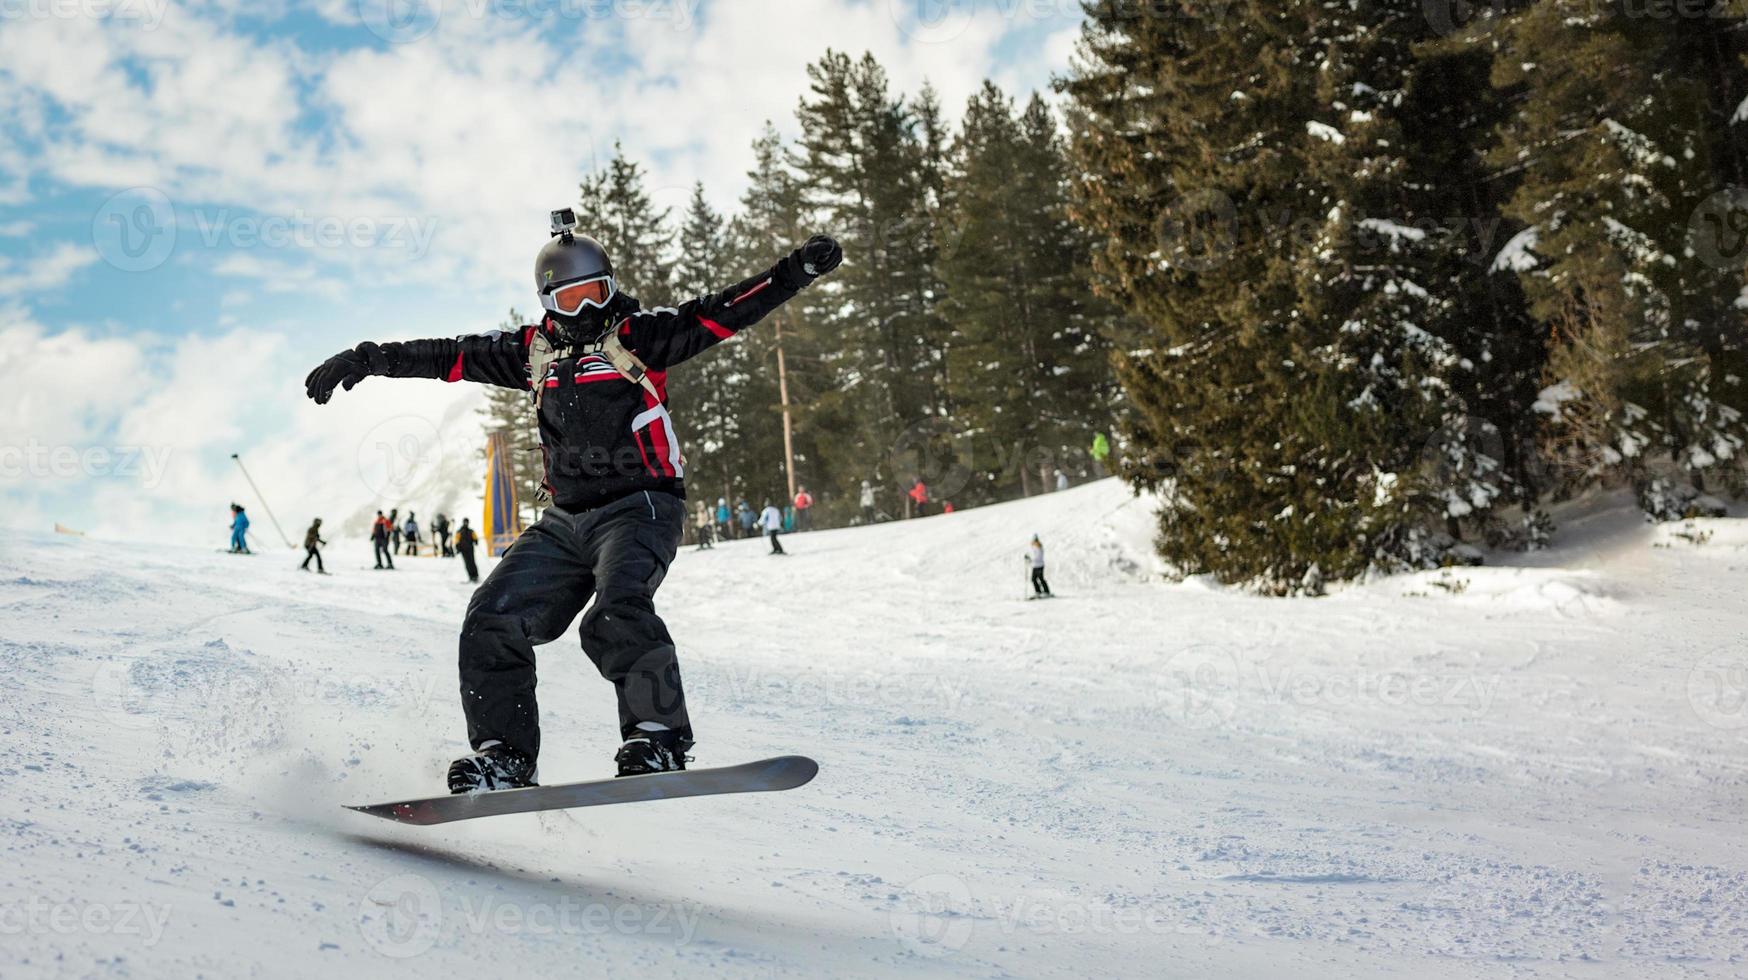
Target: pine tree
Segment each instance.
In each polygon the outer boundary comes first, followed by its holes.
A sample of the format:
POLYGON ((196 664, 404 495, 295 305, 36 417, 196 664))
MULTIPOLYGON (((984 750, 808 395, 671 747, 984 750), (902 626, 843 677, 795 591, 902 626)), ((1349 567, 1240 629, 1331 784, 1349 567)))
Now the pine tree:
POLYGON ((979 478, 964 496, 967 503, 1000 499, 1038 487, 1039 468, 1071 467, 1095 430, 1108 426, 1111 386, 1100 325, 1110 313, 1085 287, 1088 242, 1068 218, 1066 159, 1053 117, 1036 94, 1019 117, 1011 100, 989 81, 968 103, 955 147, 943 233, 950 246, 940 257, 944 292, 941 314, 954 330, 948 358, 955 427, 968 437, 979 478))
POLYGON ((1671 517, 1664 490, 1672 479, 1704 485, 1708 475, 1740 486, 1748 393, 1744 378, 1741 241, 1737 232, 1748 204, 1727 191, 1748 177, 1748 147, 1734 122, 1748 88, 1748 41, 1740 3, 1711 3, 1662 17, 1564 0, 1543 0, 1506 21, 1498 32, 1495 83, 1517 94, 1519 109, 1504 126, 1495 161, 1524 173, 1509 211, 1529 228, 1515 267, 1552 344, 1541 407, 1545 451, 1564 492, 1597 483, 1635 483, 1649 511, 1671 517))
MULTIPOLYGON (((791 399, 795 403, 797 456, 809 482, 820 485, 825 475, 812 471, 809 448, 816 430, 807 412, 815 391, 794 350, 800 338, 808 334, 807 321, 814 311, 811 305, 823 293, 823 285, 807 291, 784 305, 765 321, 725 344, 732 348, 737 374, 732 411, 736 428, 734 437, 724 448, 729 500, 743 496, 756 503, 765 496, 780 495, 787 485, 781 404, 778 387, 776 350, 781 333, 791 369, 791 399)), ((753 145, 754 163, 738 214, 731 223, 727 247, 728 263, 746 275, 786 255, 807 236, 801 185, 786 163, 783 141, 769 121, 753 145)))
MULTIPOLYGON (((731 491, 733 467, 740 465, 733 448, 741 436, 741 420, 737 412, 739 397, 737 388, 747 380, 743 346, 730 342, 705 353, 669 376, 668 387, 670 403, 685 419, 687 482, 703 490, 699 497, 723 495, 731 491)), ((725 220, 708 204, 702 183, 695 184, 678 236, 678 257, 674 265, 673 288, 675 297, 688 298, 705 295, 745 275, 745 271, 730 267, 726 261, 725 220)))
POLYGON ((811 87, 796 113, 803 133, 793 161, 806 193, 806 210, 841 237, 847 261, 822 288, 836 308, 827 316, 810 320, 807 342, 835 385, 818 391, 809 409, 820 431, 832 431, 837 438, 819 443, 816 464, 846 487, 849 473, 895 486, 907 486, 912 473, 895 472, 907 464, 900 450, 945 409, 944 394, 938 382, 943 365, 941 328, 933 310, 935 282, 925 156, 914 113, 902 97, 892 95, 885 71, 869 54, 854 62, 845 54, 830 52, 807 69, 811 87))
MULTIPOLYGON (((1468 414, 1454 377, 1464 369, 1456 302, 1419 281, 1439 245, 1403 219, 1425 214, 1427 190, 1403 182, 1413 163, 1399 115, 1418 43, 1434 39, 1420 11, 1290 1, 1267 6, 1231 8, 1216 24, 1184 4, 1162 16, 1136 18, 1118 1, 1090 5, 1081 68, 1064 86, 1072 99, 1079 216, 1105 243, 1094 253, 1100 280, 1143 327, 1123 337, 1117 372, 1135 412, 1127 427, 1126 474, 1139 486, 1163 491, 1160 550, 1180 568, 1285 592, 1319 580, 1441 560, 1447 544, 1436 536, 1451 503, 1422 450, 1452 418, 1468 414)), ((1465 473, 1470 509, 1490 507, 1500 494, 1492 474, 1465 473)))
POLYGON ((605 168, 585 177, 580 185, 579 215, 583 230, 599 240, 611 256, 618 288, 648 307, 667 305, 672 301, 671 260, 673 237, 669 208, 656 209, 646 189, 643 167, 625 157, 622 147, 615 142, 614 155, 605 168))

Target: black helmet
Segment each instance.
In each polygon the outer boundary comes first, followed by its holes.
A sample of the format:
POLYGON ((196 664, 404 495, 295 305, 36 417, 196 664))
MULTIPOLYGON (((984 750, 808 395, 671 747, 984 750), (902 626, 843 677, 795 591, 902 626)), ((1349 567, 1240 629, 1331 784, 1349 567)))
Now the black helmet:
POLYGON ((580 314, 585 307, 599 309, 611 302, 616 291, 611 262, 603 246, 595 238, 575 233, 576 220, 573 211, 565 210, 552 212, 552 239, 544 245, 537 256, 534 271, 537 292, 546 308, 551 312, 572 316, 580 314), (600 286, 586 298, 566 309, 557 304, 554 295, 555 289, 565 285, 599 280, 600 286))

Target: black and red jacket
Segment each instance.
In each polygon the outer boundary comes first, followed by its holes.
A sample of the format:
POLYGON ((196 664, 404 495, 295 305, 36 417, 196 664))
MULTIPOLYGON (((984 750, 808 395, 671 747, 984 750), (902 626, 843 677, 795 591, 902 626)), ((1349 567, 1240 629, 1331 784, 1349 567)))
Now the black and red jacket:
MULTIPOLYGON (((567 510, 591 509, 645 489, 684 496, 684 468, 680 442, 668 409, 666 382, 669 369, 750 327, 797 293, 801 285, 787 282, 780 265, 750 279, 674 308, 634 310, 613 323, 622 344, 644 363, 656 393, 622 377, 601 355, 561 351, 539 380, 538 424, 544 456, 545 484, 556 503, 567 510)), ((537 325, 458 338, 358 345, 373 375, 468 381, 530 391, 529 346, 539 330, 557 345, 558 327, 550 318, 537 325)))

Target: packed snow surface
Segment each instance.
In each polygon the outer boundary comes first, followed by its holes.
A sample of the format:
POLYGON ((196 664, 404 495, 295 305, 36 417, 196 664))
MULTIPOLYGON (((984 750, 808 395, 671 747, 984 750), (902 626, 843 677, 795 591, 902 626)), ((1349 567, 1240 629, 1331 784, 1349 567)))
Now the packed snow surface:
MULTIPOLYGON (((457 561, 406 557, 399 572, 370 572, 367 542, 335 542, 327 578, 297 571, 295 553, 232 557, 208 547, 162 547, 6 531, 0 542, 0 726, 5 736, 0 799, 0 977, 1110 976, 1158 977, 1741 976, 1748 972, 1748 599, 1748 521, 1725 519, 1652 527, 1608 499, 1564 515, 1560 548, 1496 565, 1374 580, 1320 599, 1263 599, 1201 581, 1164 582, 1151 559, 1149 505, 1108 481, 1026 501, 899 524, 791 536, 784 559, 752 540, 680 555, 658 601, 681 644, 703 766, 802 752, 820 760, 820 777, 799 790, 403 827, 340 808, 439 791, 444 764, 464 749, 455 685, 456 632, 469 591, 457 561), (1042 535, 1058 599, 1026 603, 1024 549, 1042 535)), ((607 776, 615 737, 611 697, 572 635, 541 650, 546 782, 607 776)))

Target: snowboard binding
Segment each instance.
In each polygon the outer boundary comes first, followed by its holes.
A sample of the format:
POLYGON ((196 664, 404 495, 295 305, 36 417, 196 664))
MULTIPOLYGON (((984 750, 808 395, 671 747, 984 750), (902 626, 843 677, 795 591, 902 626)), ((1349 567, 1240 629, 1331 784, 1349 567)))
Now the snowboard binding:
POLYGON ((455 760, 449 768, 447 776, 448 787, 452 794, 483 792, 536 786, 536 763, 526 755, 499 742, 489 740, 474 754, 455 760))

